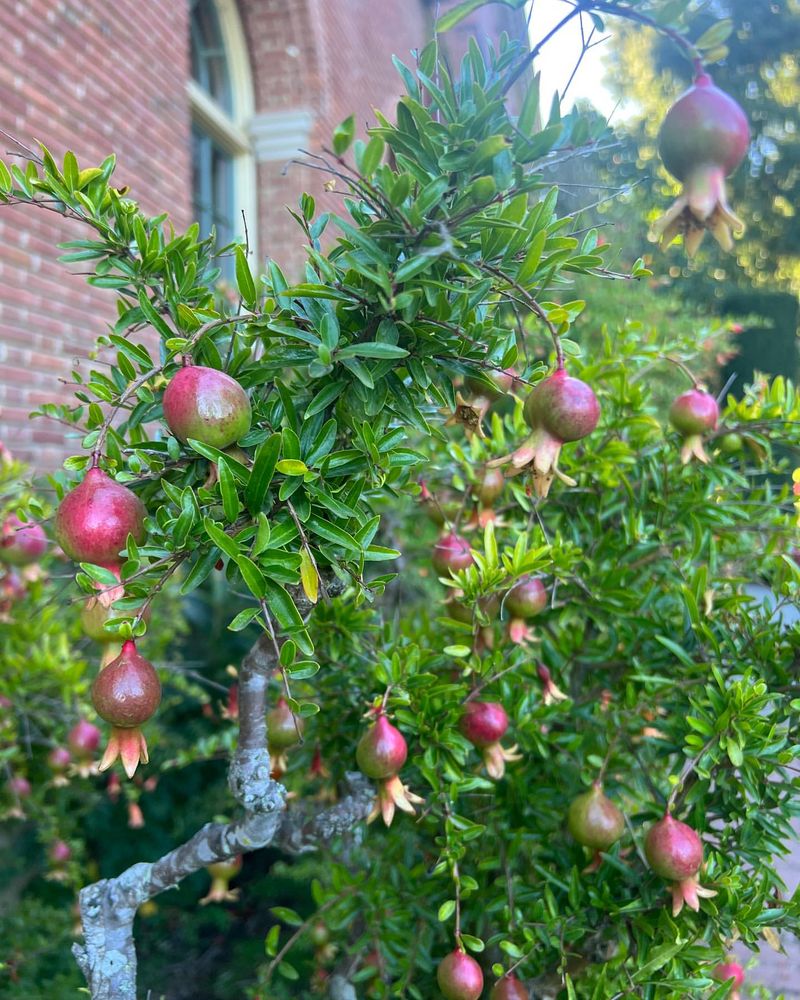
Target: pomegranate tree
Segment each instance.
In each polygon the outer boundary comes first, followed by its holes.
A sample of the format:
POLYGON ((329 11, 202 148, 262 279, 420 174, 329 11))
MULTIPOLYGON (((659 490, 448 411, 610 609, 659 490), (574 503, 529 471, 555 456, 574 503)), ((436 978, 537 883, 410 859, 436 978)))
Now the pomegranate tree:
POLYGON ((724 250, 731 250, 733 246, 731 231, 744 229, 743 224, 730 208, 726 200, 725 178, 734 172, 746 154, 750 139, 748 120, 744 112, 734 99, 716 87, 707 72, 699 72, 692 86, 670 108, 662 123, 658 140, 659 152, 665 167, 683 186, 683 192, 658 224, 663 244, 669 244, 678 234, 683 235, 688 256, 694 256, 707 228, 724 250))

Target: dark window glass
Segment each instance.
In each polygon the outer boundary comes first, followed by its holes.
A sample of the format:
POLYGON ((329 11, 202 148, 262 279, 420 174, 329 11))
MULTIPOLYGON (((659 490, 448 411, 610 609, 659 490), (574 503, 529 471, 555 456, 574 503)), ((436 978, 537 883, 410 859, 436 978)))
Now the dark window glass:
POLYGON ((191 35, 191 65, 193 79, 230 115, 233 111, 231 89, 224 43, 214 0, 192 0, 190 25, 191 35))
MULTIPOLYGON (((207 236, 212 228, 216 228, 218 246, 224 246, 233 239, 235 230, 234 207, 233 158, 196 124, 193 124, 192 131, 193 207, 195 220, 199 223, 201 238, 207 236)), ((226 277, 230 277, 233 271, 232 258, 225 256, 218 261, 226 277)))

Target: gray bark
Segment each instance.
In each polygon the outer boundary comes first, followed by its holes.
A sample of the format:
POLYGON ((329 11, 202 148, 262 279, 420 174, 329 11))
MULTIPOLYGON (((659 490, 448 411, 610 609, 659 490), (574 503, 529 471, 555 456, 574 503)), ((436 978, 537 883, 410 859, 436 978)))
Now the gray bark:
POLYGON ((359 825, 369 814, 374 793, 370 784, 358 773, 347 774, 348 792, 335 806, 320 810, 303 805, 286 812, 284 787, 270 777, 265 715, 268 678, 276 662, 269 637, 262 635, 244 659, 239 678, 239 741, 229 769, 229 788, 244 812, 240 818, 228 824, 207 824, 185 843, 153 863, 137 863, 114 878, 102 880, 82 889, 79 897, 85 942, 73 945, 73 954, 87 981, 92 1000, 136 1000, 137 957, 133 935, 133 921, 139 905, 207 865, 272 844, 290 853, 304 853, 359 825))

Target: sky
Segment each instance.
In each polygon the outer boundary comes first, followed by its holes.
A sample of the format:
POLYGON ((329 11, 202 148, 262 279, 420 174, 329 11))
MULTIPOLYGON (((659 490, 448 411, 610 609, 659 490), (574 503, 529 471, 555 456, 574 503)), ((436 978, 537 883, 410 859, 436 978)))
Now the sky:
MULTIPOLYGON (((568 82, 582 47, 580 26, 576 17, 551 40, 544 47, 536 62, 536 66, 542 75, 542 108, 549 108, 553 93, 557 90, 562 93, 568 82)), ((603 57, 604 43, 588 50, 568 90, 562 105, 562 112, 568 112, 577 98, 588 98, 601 113, 609 116, 615 108, 615 101, 603 85, 603 57)), ((570 11, 570 5, 561 0, 532 0, 528 7, 531 11, 530 24, 531 43, 536 44, 570 11)), ((587 15, 583 17, 586 32, 591 31, 591 22, 587 15)))

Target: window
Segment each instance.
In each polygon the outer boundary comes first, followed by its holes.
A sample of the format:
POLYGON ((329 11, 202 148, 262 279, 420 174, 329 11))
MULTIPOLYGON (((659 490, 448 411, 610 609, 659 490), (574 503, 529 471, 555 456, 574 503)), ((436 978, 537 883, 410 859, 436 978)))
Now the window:
MULTIPOLYGON (((206 236, 214 226, 221 245, 244 236, 242 212, 247 216, 251 250, 256 231, 254 163, 247 128, 253 109, 252 84, 246 43, 234 0, 192 0, 190 16, 191 79, 188 90, 192 119, 192 187, 194 216, 200 227, 201 236, 206 236)), ((225 276, 232 277, 233 265, 230 257, 219 261, 225 276)))

